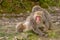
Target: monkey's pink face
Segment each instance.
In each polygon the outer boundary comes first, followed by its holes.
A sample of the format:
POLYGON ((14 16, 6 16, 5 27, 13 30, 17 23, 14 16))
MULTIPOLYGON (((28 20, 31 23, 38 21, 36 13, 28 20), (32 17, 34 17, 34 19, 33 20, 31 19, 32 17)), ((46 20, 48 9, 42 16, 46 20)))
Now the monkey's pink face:
POLYGON ((36 13, 35 11, 34 18, 35 19, 37 24, 39 24, 42 18, 42 12, 41 11, 37 11, 36 13))
POLYGON ((41 18, 40 16, 36 16, 35 21, 36 19, 36 23, 40 23, 40 19, 41 21, 40 17, 41 18))

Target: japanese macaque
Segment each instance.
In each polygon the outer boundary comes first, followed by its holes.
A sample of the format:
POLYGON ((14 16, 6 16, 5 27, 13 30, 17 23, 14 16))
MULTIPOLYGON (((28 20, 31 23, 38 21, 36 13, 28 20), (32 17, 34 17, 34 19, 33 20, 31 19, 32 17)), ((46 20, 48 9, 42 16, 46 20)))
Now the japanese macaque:
POLYGON ((34 30, 33 31, 41 36, 45 35, 45 32, 50 29, 51 29, 52 25, 53 26, 51 21, 50 14, 44 9, 39 6, 35 6, 32 8, 32 12, 31 12, 30 16, 28 16, 24 22, 21 22, 17 24, 16 28, 18 32, 26 31, 30 30, 34 30))
POLYGON ((39 14, 42 16, 43 20, 42 20, 44 24, 45 24, 48 29, 52 29, 50 28, 54 26, 51 20, 51 16, 48 11, 42 8, 38 5, 36 6, 34 6, 32 10, 33 15, 34 15, 36 11, 37 14, 39 10, 39 14))

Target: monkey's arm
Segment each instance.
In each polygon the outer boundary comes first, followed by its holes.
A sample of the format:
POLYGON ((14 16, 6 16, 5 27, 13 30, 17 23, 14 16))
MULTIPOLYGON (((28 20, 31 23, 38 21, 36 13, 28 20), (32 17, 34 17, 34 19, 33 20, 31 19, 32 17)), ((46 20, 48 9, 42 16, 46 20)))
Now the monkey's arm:
POLYGON ((33 19, 32 21, 32 30, 36 33, 41 36, 45 35, 46 34, 42 32, 40 28, 39 30, 39 28, 35 21, 33 19))
POLYGON ((50 27, 48 28, 51 29, 52 29, 53 25, 54 26, 51 20, 51 16, 46 10, 44 14, 44 15, 46 19, 46 20, 45 24, 50 27))
POLYGON ((33 31, 39 35, 42 36, 46 34, 44 33, 38 28, 33 28, 33 31))

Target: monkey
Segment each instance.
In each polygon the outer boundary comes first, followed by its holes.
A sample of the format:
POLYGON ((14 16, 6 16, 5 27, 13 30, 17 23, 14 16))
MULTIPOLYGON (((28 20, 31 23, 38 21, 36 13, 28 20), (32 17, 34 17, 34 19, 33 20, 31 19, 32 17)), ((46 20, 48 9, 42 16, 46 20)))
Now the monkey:
POLYGON ((41 36, 44 35, 45 36, 46 29, 47 30, 49 29, 45 27, 47 26, 43 23, 45 22, 44 19, 43 11, 37 11, 35 12, 34 13, 32 23, 33 23, 32 28, 33 26, 33 31, 41 36), (37 19, 36 20, 36 18, 37 18, 37 19), (40 28, 40 29, 39 30, 39 28, 40 28))
POLYGON ((51 30, 52 30, 52 26, 53 28, 54 26, 51 20, 51 16, 48 11, 42 8, 38 5, 36 7, 35 5, 32 9, 32 15, 31 13, 32 17, 30 18, 34 17, 33 18, 32 24, 33 23, 35 24, 32 26, 35 33, 39 34, 41 37, 41 35, 45 35, 46 31, 51 30), (35 18, 39 15, 40 17, 39 16, 40 19, 38 22, 35 18), (37 14, 38 14, 38 15, 37 16, 37 14), (34 20, 35 20, 35 21, 34 22, 34 20), (39 22, 40 21, 40 24, 39 22), (39 25, 39 26, 38 27, 38 25, 39 25), (40 29, 39 30, 39 28, 40 28, 40 29))
POLYGON ((50 18, 50 14, 44 9, 39 6, 34 6, 32 9, 32 11, 30 15, 30 16, 27 17, 25 21, 18 23, 16 27, 17 31, 22 32, 20 31, 24 31, 33 30, 33 31, 41 36, 45 35, 45 33, 43 32, 45 32, 50 29, 51 29, 52 23, 50 18))
POLYGON ((37 25, 41 26, 40 29, 43 25, 44 28, 45 24, 44 26, 43 23, 42 19, 43 21, 42 16, 42 11, 40 11, 36 12, 34 13, 36 14, 28 16, 24 22, 19 22, 16 27, 17 29, 16 28, 17 32, 22 32, 23 31, 24 32, 29 30, 33 30, 33 31, 41 36, 41 35, 45 35, 44 34, 37 26, 37 25), (36 15, 38 18, 39 19, 36 19, 36 15), (40 19, 41 16, 41 21, 40 19))
POLYGON ((33 30, 33 31, 41 36, 45 34, 46 33, 41 32, 43 31, 39 29, 40 28, 36 26, 41 26, 40 29, 43 25, 44 28, 45 24, 44 26, 43 23, 42 19, 43 21, 42 16, 42 11, 40 11, 36 12, 34 13, 36 14, 28 16, 24 22, 19 22, 16 27, 17 29, 16 28, 17 32, 23 32, 21 31, 25 32, 29 30, 33 30), (39 19, 36 19, 36 15, 38 18, 39 19), (41 17, 41 21, 40 19, 41 17))
MULTIPOLYGON (((36 26, 36 23, 33 18, 30 18, 33 16, 28 16, 26 20, 23 22, 19 22, 16 26, 16 32, 25 32, 31 30, 33 30, 35 33, 35 29, 38 27, 33 27, 31 26, 36 26)), ((38 33, 38 32, 41 31, 37 29, 37 35, 38 33)), ((44 34, 41 32, 39 34, 39 35, 43 34, 42 35, 44 34)))
POLYGON ((32 10, 33 13, 37 11, 43 11, 43 17, 44 15, 43 20, 46 22, 44 22, 48 29, 53 29, 50 27, 53 27, 54 26, 51 20, 51 16, 48 11, 42 8, 38 5, 37 5, 33 7, 32 10), (48 28, 48 27, 49 27, 49 28, 48 28))

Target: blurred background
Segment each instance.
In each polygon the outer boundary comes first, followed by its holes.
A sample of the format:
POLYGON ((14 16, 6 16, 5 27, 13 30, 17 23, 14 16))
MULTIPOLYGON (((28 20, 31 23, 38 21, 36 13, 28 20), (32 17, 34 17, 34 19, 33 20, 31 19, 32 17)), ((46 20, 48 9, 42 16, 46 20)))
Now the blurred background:
POLYGON ((44 8, 48 8, 53 6, 60 7, 60 0, 0 0, 0 13, 19 13, 28 11, 32 11, 31 10, 34 5, 39 5, 44 8), (22 12, 22 10, 23 10, 23 11, 22 12))

